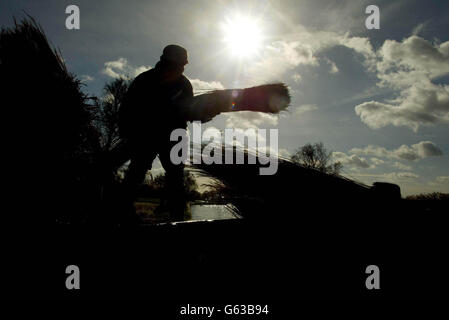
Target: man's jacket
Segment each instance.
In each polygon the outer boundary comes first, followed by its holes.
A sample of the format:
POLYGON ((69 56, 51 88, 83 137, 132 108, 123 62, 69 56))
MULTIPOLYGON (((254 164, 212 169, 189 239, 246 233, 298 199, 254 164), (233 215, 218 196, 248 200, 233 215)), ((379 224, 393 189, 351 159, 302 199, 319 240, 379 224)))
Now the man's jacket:
POLYGON ((119 127, 121 136, 128 139, 146 140, 150 139, 153 140, 166 139, 172 131, 177 128, 186 128, 190 103, 193 96, 193 90, 190 82, 183 74, 178 80, 168 83, 164 83, 161 78, 158 66, 155 68, 142 73, 135 78, 131 84, 126 94, 122 105, 119 112, 119 127))

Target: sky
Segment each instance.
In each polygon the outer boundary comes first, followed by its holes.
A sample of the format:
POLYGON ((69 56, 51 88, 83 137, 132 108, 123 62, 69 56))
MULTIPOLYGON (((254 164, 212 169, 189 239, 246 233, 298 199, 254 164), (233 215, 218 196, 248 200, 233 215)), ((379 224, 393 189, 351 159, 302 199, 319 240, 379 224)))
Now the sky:
MULTIPOLYGON (((334 1, 298 0, 208 1, 204 0, 122 1, 109 0, 83 1, 15 1, 0 1, 0 19, 2 27, 12 26, 14 17, 19 19, 29 14, 39 22, 53 45, 59 48, 69 70, 83 80, 85 92, 100 97, 105 83, 119 76, 132 77, 155 66, 166 44, 180 44, 189 51, 189 62, 184 72, 197 93, 212 89, 239 88, 281 81, 289 86, 293 98, 289 110, 278 115, 270 115, 252 112, 225 114, 202 126, 220 130, 227 128, 277 128, 279 132, 279 154, 286 156, 293 154, 297 148, 307 143, 323 142, 326 148, 333 152, 333 159, 343 164, 343 175, 368 184, 378 181, 398 183, 403 195, 437 191, 449 193, 449 1, 334 1), (80 30, 66 28, 66 8, 71 4, 80 8, 80 30), (369 4, 374 4, 380 9, 380 29, 367 29, 365 21, 370 14, 364 13, 369 4)), ((155 171, 161 164, 154 164, 155 171)))

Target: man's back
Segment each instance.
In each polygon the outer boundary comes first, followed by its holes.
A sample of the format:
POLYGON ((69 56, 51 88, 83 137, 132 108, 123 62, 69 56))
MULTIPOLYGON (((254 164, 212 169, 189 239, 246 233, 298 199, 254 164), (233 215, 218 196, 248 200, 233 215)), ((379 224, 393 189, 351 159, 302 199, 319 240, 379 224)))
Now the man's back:
POLYGON ((159 66, 156 66, 156 68, 146 71, 137 76, 131 84, 129 88, 119 114, 120 120, 120 129, 122 134, 128 138, 148 138, 151 136, 162 134, 164 135, 176 128, 186 128, 186 120, 181 109, 183 104, 188 104, 188 100, 193 97, 193 92, 192 87, 188 79, 182 75, 176 80, 167 82, 164 78, 159 66))

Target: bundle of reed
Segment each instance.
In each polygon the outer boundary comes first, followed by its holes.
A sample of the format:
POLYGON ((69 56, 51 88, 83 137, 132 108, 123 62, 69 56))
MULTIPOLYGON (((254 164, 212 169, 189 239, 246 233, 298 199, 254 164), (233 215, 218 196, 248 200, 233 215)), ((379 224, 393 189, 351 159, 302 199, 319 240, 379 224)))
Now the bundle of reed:
POLYGON ((239 89, 216 90, 211 92, 195 96, 191 102, 189 110, 190 110, 189 121, 211 119, 221 113, 227 112, 250 111, 269 113, 276 114, 286 109, 290 103, 290 95, 287 86, 282 83, 276 83, 257 86, 249 88, 239 89))
POLYGON ((237 214, 246 218, 255 219, 269 219, 275 221, 281 221, 299 219, 311 217, 327 219, 331 216, 336 216, 334 212, 343 212, 348 217, 360 214, 360 208, 366 211, 366 207, 376 210, 385 204, 388 199, 378 196, 372 188, 339 175, 325 173, 313 168, 308 168, 289 159, 275 155, 268 156, 273 161, 277 161, 277 172, 272 175, 260 175, 260 168, 268 166, 260 164, 260 158, 267 156, 250 151, 245 148, 225 145, 220 153, 223 158, 221 163, 192 162, 191 166, 199 175, 212 181, 208 186, 221 197, 224 203, 228 203, 230 208, 237 214), (225 155, 227 151, 231 151, 234 159, 238 158, 242 153, 245 159, 251 154, 257 158, 256 163, 252 164, 245 160, 245 164, 225 163, 225 155))

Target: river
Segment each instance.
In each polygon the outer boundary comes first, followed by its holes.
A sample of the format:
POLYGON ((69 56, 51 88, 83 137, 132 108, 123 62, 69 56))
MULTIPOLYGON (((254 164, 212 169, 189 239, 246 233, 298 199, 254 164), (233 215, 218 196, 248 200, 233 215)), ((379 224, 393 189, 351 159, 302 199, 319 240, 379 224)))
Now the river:
POLYGON ((191 216, 192 216, 191 220, 215 220, 232 219, 236 219, 236 217, 231 210, 224 205, 218 205, 209 204, 205 205, 191 205, 191 216))

